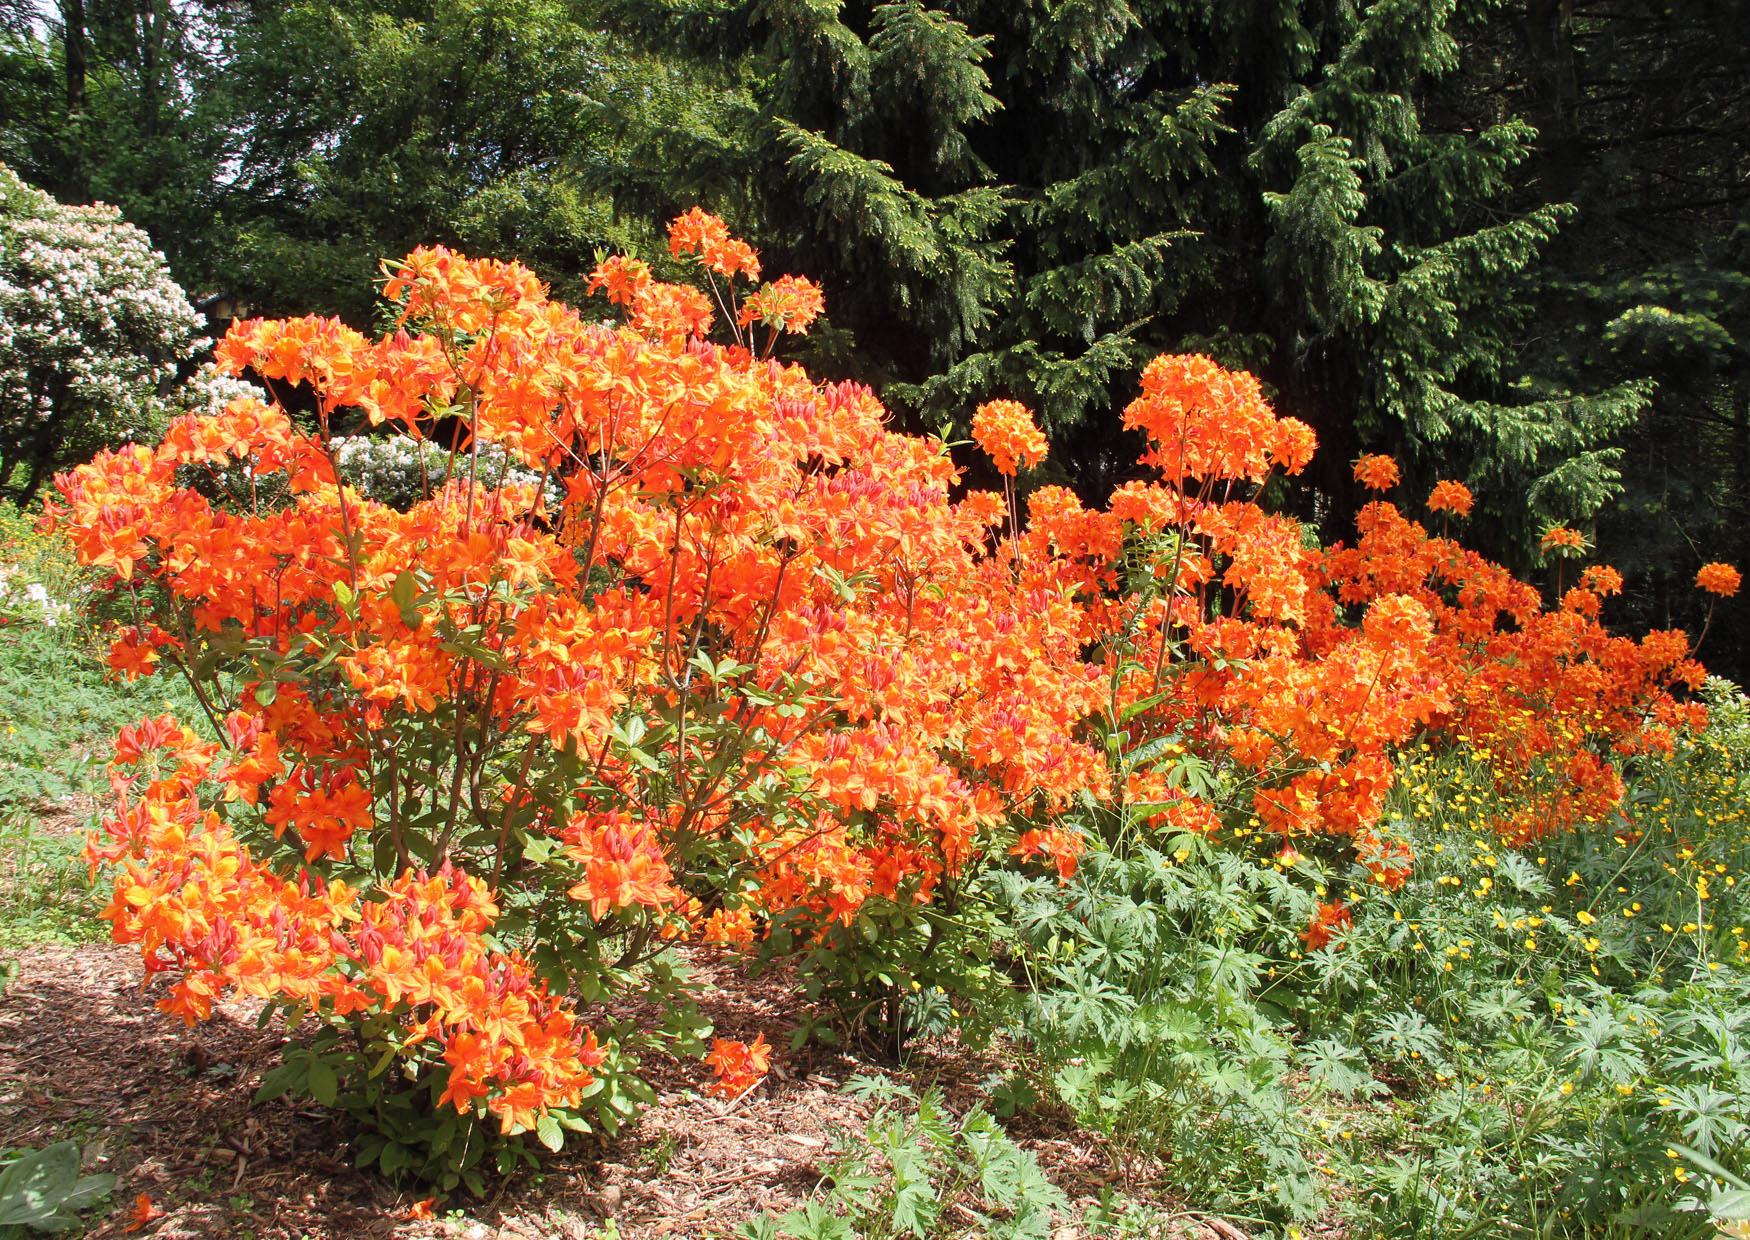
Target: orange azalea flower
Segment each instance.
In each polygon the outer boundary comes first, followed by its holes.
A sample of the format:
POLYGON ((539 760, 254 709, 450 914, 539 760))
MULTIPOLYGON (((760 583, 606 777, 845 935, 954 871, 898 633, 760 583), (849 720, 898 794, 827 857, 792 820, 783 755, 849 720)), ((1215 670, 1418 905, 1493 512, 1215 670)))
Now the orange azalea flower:
POLYGON ((1596 593, 1583 587, 1575 587, 1565 592, 1560 602, 1562 610, 1581 614, 1595 618, 1601 613, 1602 601, 1596 593))
POLYGON ((1011 855, 1022 857, 1038 857, 1049 861, 1057 871, 1060 881, 1067 882, 1075 873, 1083 846, 1081 834, 1073 829, 1053 827, 1041 829, 1031 829, 1022 833, 1017 843, 1010 850, 1011 855))
POLYGON ((1724 562, 1711 562, 1701 567, 1696 576, 1696 585, 1702 590, 1720 597, 1731 597, 1737 594, 1741 586, 1741 574, 1736 568, 1724 562))
POLYGON ((1590 565, 1581 574, 1581 584, 1602 598, 1622 593, 1624 583, 1620 572, 1607 565, 1590 565))
POLYGON ((502 1131, 510 1135, 536 1128, 541 1113, 551 1102, 537 1081, 517 1081, 490 1096, 486 1108, 499 1120, 502 1131))
POLYGON ((564 833, 567 854, 585 866, 586 879, 569 890, 571 898, 587 903, 593 917, 600 919, 611 911, 635 904, 657 909, 678 901, 681 895, 672 885, 672 874, 656 834, 648 824, 634 824, 612 813, 596 820, 587 815, 575 816, 564 833))
POLYGON ((696 207, 673 220, 669 227, 669 242, 671 253, 677 258, 684 254, 696 254, 709 269, 724 276, 744 275, 751 280, 758 280, 760 268, 757 253, 743 241, 732 238, 722 220, 696 207))
POLYGON ((164 1216, 165 1212, 154 1205, 150 1195, 143 1193, 137 1195, 135 1201, 128 1214, 128 1222, 124 1230, 130 1233, 142 1231, 152 1223, 164 1216))
POLYGON ((270 795, 268 822, 274 826, 276 839, 290 824, 304 843, 308 860, 324 857, 344 858, 348 842, 357 831, 368 828, 372 820, 372 797, 353 772, 342 770, 319 776, 308 767, 301 767, 287 780, 276 785, 270 795))
POLYGON ((1049 444, 1033 422, 1031 412, 1021 403, 1011 400, 995 400, 981 404, 974 413, 971 429, 974 440, 1004 476, 1013 476, 1021 465, 1032 469, 1045 459, 1049 444))
POLYGON ((109 650, 108 661, 111 668, 131 681, 154 673, 159 659, 158 648, 162 643, 150 631, 137 628, 120 629, 109 650))
POLYGON ((1429 512, 1451 512, 1461 518, 1468 517, 1473 509, 1474 501, 1472 494, 1466 486, 1456 481, 1443 480, 1436 483, 1428 501, 1429 512))
POLYGON ((804 334, 824 309, 824 298, 820 287, 805 277, 786 275, 748 296, 739 312, 739 322, 743 326, 760 323, 792 333, 804 334))
POLYGON ((192 740, 191 735, 171 715, 163 715, 124 726, 119 730, 114 745, 114 760, 117 765, 125 766, 137 764, 145 755, 164 749, 186 749, 192 740))
POLYGON ((1583 535, 1572 528, 1557 525, 1545 532, 1540 541, 1540 549, 1545 552, 1555 551, 1564 552, 1583 552, 1586 548, 1586 543, 1583 535))
POLYGON ((752 909, 744 908, 734 909, 720 908, 712 911, 706 919, 700 938, 704 943, 717 946, 747 947, 753 944, 755 926, 752 909))
POLYGON ((713 1048, 705 1061, 717 1078, 705 1087, 706 1092, 723 1099, 733 1100, 756 1086, 769 1070, 771 1049, 761 1032, 752 1043, 718 1038, 713 1040, 713 1048))
POLYGON ((1285 417, 1277 421, 1274 440, 1268 451, 1274 463, 1288 475, 1300 474, 1316 453, 1316 437, 1311 427, 1295 418, 1285 417))
POLYGON ((636 330, 659 339, 682 339, 688 337, 702 337, 709 332, 713 319, 710 301, 706 295, 694 289, 678 285, 655 283, 640 290, 634 295, 630 322, 636 330))
POLYGON ((1392 457, 1380 453, 1361 456, 1354 465, 1354 477, 1361 485, 1371 490, 1386 491, 1396 486, 1400 478, 1398 465, 1392 457))
POLYGON ((1409 845, 1403 841, 1368 833, 1357 840, 1357 858, 1370 873, 1374 881, 1389 890, 1397 890, 1405 884, 1413 870, 1414 854, 1409 845))
POLYGON ((1299 423, 1275 418, 1254 375, 1228 370, 1205 355, 1161 355, 1149 363, 1142 374, 1142 394, 1125 409, 1124 426, 1145 430, 1154 446, 1146 461, 1160 469, 1167 483, 1175 488, 1194 478, 1205 486, 1221 479, 1247 478, 1259 482, 1278 465, 1291 474, 1304 465, 1315 443, 1310 429, 1299 423))
POLYGON ((1692 690, 1700 690, 1707 678, 1707 672, 1704 666, 1692 658, 1681 662, 1673 669, 1672 678, 1692 690))
POLYGON ((1353 926, 1353 920, 1349 908, 1342 901, 1320 902, 1311 922, 1301 936, 1309 950, 1317 950, 1327 946, 1353 926))
POLYGON ((603 290, 611 304, 632 307, 655 281, 648 265, 641 260, 615 255, 605 259, 592 271, 585 290, 592 294, 603 290))

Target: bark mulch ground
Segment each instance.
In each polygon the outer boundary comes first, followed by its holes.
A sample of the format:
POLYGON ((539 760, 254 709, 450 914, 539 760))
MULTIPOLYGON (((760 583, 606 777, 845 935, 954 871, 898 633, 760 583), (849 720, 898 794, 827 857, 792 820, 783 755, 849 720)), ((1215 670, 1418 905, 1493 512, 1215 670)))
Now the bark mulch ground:
MULTIPOLYGON (((310 1104, 252 1101, 262 1075, 278 1063, 284 1030, 258 1027, 251 1005, 230 1002, 193 1030, 156 1010, 142 987, 137 954, 119 948, 38 946, 18 954, 19 976, 0 1002, 0 1148, 34 1146, 72 1137, 82 1145, 89 1169, 119 1177, 109 1214, 90 1213, 92 1238, 123 1235, 136 1194, 145 1193, 166 1213, 144 1233, 157 1237, 234 1237, 240 1240, 464 1237, 468 1240, 593 1240, 610 1217, 626 1240, 725 1236, 760 1210, 787 1210, 815 1192, 834 1133, 860 1129, 871 1108, 841 1091, 845 1080, 860 1072, 884 1071, 917 1087, 938 1083, 955 1106, 970 1103, 994 1065, 951 1044, 922 1046, 897 1067, 824 1050, 786 1057, 763 1085, 733 1107, 696 1093, 703 1072, 697 1063, 652 1059, 644 1065, 660 1101, 622 1135, 545 1159, 541 1171, 494 1182, 485 1201, 462 1198, 438 1205, 435 1221, 407 1217, 419 1194, 352 1168, 346 1122, 310 1104)), ((793 992, 779 980, 749 981, 737 971, 705 958, 696 965, 712 985, 705 1008, 722 1036, 750 1037, 761 1029, 781 1049, 793 992)), ((1070 1195, 1091 1202, 1114 1175, 1113 1161, 1086 1132, 1032 1120, 1017 1136, 1070 1195)), ((1165 1233, 1179 1240, 1244 1237, 1227 1223, 1186 1216, 1165 1233)))

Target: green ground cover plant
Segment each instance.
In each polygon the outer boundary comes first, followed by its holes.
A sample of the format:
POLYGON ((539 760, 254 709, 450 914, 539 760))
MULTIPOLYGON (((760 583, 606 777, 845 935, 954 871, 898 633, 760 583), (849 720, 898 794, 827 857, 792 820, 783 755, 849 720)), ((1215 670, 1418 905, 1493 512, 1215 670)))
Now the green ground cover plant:
POLYGON ((170 681, 149 685, 130 684, 108 675, 96 629, 112 612, 95 575, 82 569, 63 540, 37 533, 35 519, 0 500, 0 704, 0 913, 0 955, 32 942, 82 943, 105 938, 105 927, 96 919, 87 863, 82 859, 86 831, 97 821, 98 797, 108 789, 107 765, 116 729, 147 714, 195 707, 185 688, 170 681))

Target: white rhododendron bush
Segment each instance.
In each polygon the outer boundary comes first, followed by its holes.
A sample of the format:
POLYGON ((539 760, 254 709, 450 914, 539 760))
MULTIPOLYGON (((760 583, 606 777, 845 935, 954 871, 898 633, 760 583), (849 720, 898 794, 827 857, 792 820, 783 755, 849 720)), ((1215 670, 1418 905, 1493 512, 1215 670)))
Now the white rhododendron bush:
POLYGON ((38 492, 55 470, 85 459, 100 449, 159 428, 164 420, 161 395, 169 390, 179 365, 200 345, 202 320, 143 231, 123 221, 117 209, 103 205, 66 206, 20 180, 12 170, 0 164, 0 490, 25 501, 38 492))

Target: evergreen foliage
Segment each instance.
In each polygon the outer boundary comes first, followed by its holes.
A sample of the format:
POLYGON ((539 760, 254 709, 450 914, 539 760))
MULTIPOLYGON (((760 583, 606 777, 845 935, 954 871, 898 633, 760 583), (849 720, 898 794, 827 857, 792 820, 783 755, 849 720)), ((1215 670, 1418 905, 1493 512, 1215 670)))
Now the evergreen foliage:
POLYGON ((1133 456, 1112 414, 1130 398, 1126 377, 1157 351, 1196 348, 1262 372, 1284 406, 1312 422, 1329 448, 1318 486, 1338 514, 1353 505, 1346 465, 1364 446, 1406 456, 1416 486, 1457 472, 1478 487, 1484 506, 1522 537, 1527 525, 1592 514, 1621 486, 1612 435, 1633 421, 1648 397, 1644 381, 1560 387, 1525 347, 1527 309, 1514 291, 1572 209, 1555 202, 1501 210, 1530 153, 1534 130, 1511 116, 1480 127, 1432 116, 1426 100, 1459 63, 1459 33, 1452 0, 1390 0, 1249 8, 1124 0, 1065 6, 962 2, 702 4, 665 0, 657 25, 649 2, 631 8, 643 28, 688 36, 706 58, 733 60, 746 83, 745 141, 754 231, 791 266, 824 272, 844 354, 925 425, 959 428, 979 399, 1011 395, 1037 406, 1071 478, 1092 492, 1109 485, 1133 456))
MULTIPOLYGON (((1540 1, 1518 6, 1476 30, 1453 82, 1454 104, 1473 114, 1488 106, 1519 109, 1539 127, 1528 175, 1515 193, 1573 201, 1577 215, 1553 244, 1535 290, 1540 352, 1565 387, 1638 378, 1654 382, 1652 401, 1620 444, 1625 494, 1600 514, 1596 532, 1600 552, 1623 569, 1629 584, 1621 621, 1645 628, 1702 621, 1687 589, 1700 562, 1750 558, 1750 227, 1744 222, 1750 187, 1750 9, 1745 0, 1678 0, 1655 6, 1579 0, 1558 5, 1540 1)), ((1740 602, 1724 606, 1704 655, 1711 666, 1741 676, 1750 665, 1750 622, 1740 602)))
POLYGON ((564 0, 474 0, 460 4, 375 5, 336 0, 265 6, 223 27, 225 80, 213 97, 227 128, 241 136, 232 156, 240 167, 223 212, 234 290, 262 309, 319 307, 367 323, 375 297, 368 281, 382 259, 399 257, 420 243, 443 242, 484 254, 516 255, 553 278, 578 275, 595 247, 627 239, 598 188, 603 174, 591 165, 612 155, 601 139, 601 112, 611 91, 602 40, 586 23, 587 13, 564 0))

